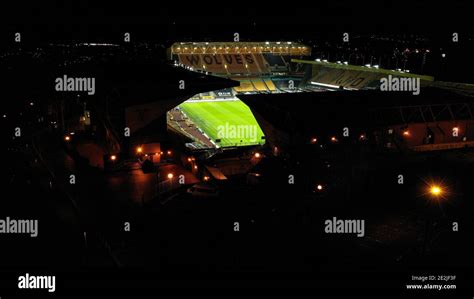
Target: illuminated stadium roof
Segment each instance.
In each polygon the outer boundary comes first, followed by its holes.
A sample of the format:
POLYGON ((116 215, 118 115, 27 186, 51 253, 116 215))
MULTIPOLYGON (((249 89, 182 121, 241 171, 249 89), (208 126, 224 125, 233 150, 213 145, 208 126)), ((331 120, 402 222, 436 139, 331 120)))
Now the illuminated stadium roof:
POLYGON ((171 54, 234 54, 257 53, 266 53, 301 56, 309 56, 311 53, 311 48, 301 43, 286 41, 276 42, 178 42, 173 44, 170 48, 171 54))

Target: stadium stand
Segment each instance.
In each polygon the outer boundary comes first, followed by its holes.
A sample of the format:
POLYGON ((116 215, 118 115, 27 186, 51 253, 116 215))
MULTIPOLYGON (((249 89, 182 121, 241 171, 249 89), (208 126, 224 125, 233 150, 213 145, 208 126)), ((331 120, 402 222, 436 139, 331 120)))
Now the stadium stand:
POLYGON ((277 89, 272 80, 268 79, 264 79, 264 81, 268 89, 268 90, 272 91, 276 91, 277 89))
POLYGON ((243 93, 244 92, 255 92, 256 90, 254 86, 251 81, 247 80, 245 80, 240 81, 240 86, 236 87, 234 87, 234 90, 237 92, 243 93))
POLYGON ((286 64, 282 56, 280 56, 269 54, 263 54, 263 56, 270 66, 271 67, 285 67, 286 69, 286 64))
POLYGON ((254 79, 251 81, 254 85, 256 90, 259 91, 267 91, 268 93, 268 90, 266 86, 262 80, 260 79, 254 79))
POLYGON ((198 70, 205 71, 217 74, 264 74, 270 72, 268 65, 261 54, 247 53, 249 54, 182 54, 178 55, 180 63, 198 70))

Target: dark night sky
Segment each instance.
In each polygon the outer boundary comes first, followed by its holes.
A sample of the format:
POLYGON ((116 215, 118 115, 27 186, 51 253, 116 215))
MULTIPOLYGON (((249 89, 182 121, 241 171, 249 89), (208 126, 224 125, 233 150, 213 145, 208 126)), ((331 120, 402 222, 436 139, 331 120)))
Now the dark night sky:
POLYGON ((115 34, 128 30, 146 40, 154 39, 163 40, 176 37, 201 38, 208 36, 215 39, 227 37, 234 32, 240 32, 243 39, 247 36, 253 39, 263 37, 270 39, 291 36, 301 38, 329 35, 340 32, 381 33, 422 33, 437 36, 454 31, 461 32, 471 31, 473 22, 469 2, 452 1, 436 8, 433 1, 379 1, 370 5, 361 5, 359 1, 329 1, 325 3, 320 1, 279 3, 259 1, 230 2, 218 1, 196 1, 191 4, 186 2, 137 1, 123 2, 76 1, 65 3, 61 0, 36 2, 29 5, 14 3, 3 4, 0 14, 3 34, 18 30, 27 31, 34 38, 43 41, 58 39, 95 39, 114 38, 115 34))

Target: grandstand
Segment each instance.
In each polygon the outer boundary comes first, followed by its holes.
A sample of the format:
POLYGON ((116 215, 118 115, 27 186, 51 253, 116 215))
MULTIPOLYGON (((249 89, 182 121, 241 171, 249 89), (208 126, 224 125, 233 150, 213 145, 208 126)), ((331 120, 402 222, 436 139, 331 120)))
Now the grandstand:
POLYGON ((175 43, 169 49, 169 58, 178 64, 193 70, 205 72, 220 76, 233 76, 231 75, 250 76, 277 73, 285 74, 289 72, 292 58, 302 58, 311 54, 311 49, 303 44, 290 42, 243 42, 221 43, 214 42, 212 43, 175 43))

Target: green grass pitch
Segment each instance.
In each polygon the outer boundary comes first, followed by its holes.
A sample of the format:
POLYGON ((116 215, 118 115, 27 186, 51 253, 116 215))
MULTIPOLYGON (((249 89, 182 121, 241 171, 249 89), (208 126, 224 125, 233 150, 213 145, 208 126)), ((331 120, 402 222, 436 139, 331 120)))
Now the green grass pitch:
POLYGON ((262 145, 266 142, 262 137, 264 134, 248 106, 240 100, 234 100, 232 101, 216 101, 186 102, 182 103, 179 107, 201 130, 217 144, 221 147, 257 145, 262 145), (218 138, 222 141, 217 142, 218 138))

